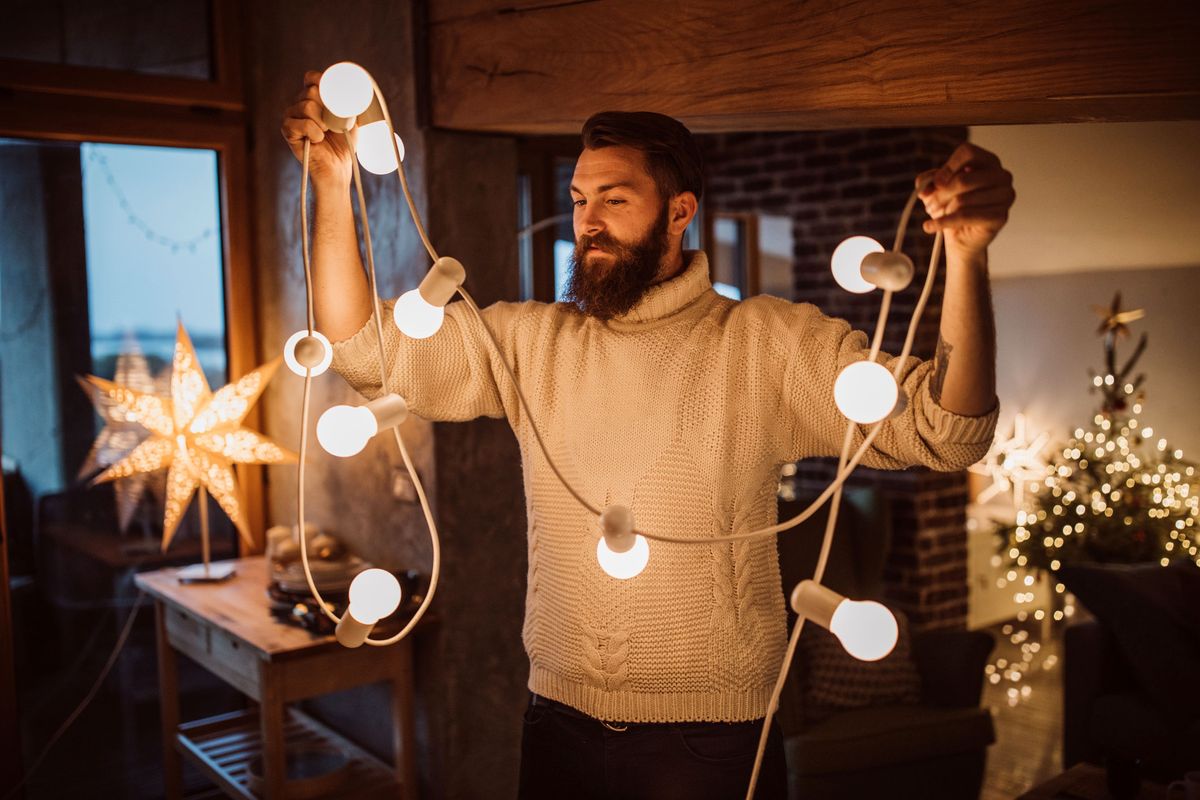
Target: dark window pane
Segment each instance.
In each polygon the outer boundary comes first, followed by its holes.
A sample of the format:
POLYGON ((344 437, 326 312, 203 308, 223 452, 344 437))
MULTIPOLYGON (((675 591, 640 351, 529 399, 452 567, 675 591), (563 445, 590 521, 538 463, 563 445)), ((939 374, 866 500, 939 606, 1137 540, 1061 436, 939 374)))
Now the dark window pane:
POLYGON ((83 0, 61 0, 57 2, 21 0, 5 5, 4 24, 0 26, 0 57, 69 65, 115 69, 204 80, 212 80, 211 13, 209 0, 116 0, 100 3, 83 0))

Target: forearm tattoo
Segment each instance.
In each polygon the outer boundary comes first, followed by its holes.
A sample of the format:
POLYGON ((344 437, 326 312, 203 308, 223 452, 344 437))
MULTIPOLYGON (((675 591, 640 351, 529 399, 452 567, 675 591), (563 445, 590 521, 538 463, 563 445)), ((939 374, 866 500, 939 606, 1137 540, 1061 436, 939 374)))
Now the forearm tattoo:
POLYGON ((948 343, 939 335, 934 356, 935 365, 930 380, 930 394, 935 403, 940 404, 947 370, 951 353, 955 347, 948 343))

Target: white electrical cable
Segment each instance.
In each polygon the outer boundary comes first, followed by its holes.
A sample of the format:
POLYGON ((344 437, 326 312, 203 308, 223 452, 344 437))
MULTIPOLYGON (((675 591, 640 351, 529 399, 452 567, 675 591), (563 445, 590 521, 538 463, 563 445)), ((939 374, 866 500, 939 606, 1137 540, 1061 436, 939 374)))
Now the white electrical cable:
MULTIPOLYGON (((806 618, 798 616, 793 628, 765 715, 747 793, 746 800, 752 800, 764 757, 771 725, 795 652, 806 618)), ((894 374, 897 379, 902 365, 911 349, 920 318, 935 281, 942 240, 942 232, 938 231, 933 244, 930 263, 923 289, 910 322, 901 356, 897 361, 894 374)), ((820 585, 826 568, 834 534, 841 496, 840 483, 832 500, 820 551, 812 580, 820 585)), ((839 477, 845 464, 855 425, 852 421, 848 426, 839 460, 839 477)), ((895 251, 898 252, 904 229, 917 193, 913 192, 905 212, 901 230, 897 235, 895 251)))
MULTIPOLYGON (((435 595, 440 574, 440 540, 430 506, 421 481, 398 429, 393 427, 394 437, 402 458, 414 484, 430 535, 432 555, 430 584, 420 604, 409 621, 399 632, 385 639, 365 638, 365 643, 375 646, 387 646, 398 642, 412 631, 427 611, 435 595)), ((336 624, 342 620, 330 608, 319 592, 309 566, 304 508, 304 481, 308 439, 308 418, 311 390, 312 369, 306 366, 304 379, 301 421, 301 436, 297 473, 297 515, 302 565, 307 584, 320 610, 336 624)), ((381 387, 385 395, 390 392, 381 324, 381 314, 369 221, 356 154, 352 153, 353 176, 358 199, 360 220, 366 244, 369 286, 373 301, 380 353, 381 387)), ((307 215, 307 192, 311 142, 306 138, 304 142, 301 189, 301 211, 302 257, 306 282, 306 305, 309 336, 315 331, 314 308, 307 215)), ((418 223, 421 237, 436 260, 436 254, 418 223)))

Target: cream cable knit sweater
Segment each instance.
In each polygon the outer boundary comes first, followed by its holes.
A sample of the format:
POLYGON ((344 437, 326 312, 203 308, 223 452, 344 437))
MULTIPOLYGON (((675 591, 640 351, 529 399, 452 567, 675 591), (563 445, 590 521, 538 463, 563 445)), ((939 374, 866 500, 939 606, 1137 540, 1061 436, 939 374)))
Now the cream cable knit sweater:
MULTIPOLYGON (((841 366, 866 357, 868 337, 811 306, 760 295, 739 303, 714 293, 704 252, 689 252, 686 271, 651 289, 631 312, 605 323, 561 304, 498 302, 483 310, 525 392, 547 446, 566 477, 593 505, 626 504, 643 530, 699 539, 767 526, 777 521, 776 488, 781 465, 801 458, 838 455, 847 423, 833 403, 833 384, 841 366)), ((558 483, 538 447, 513 387, 465 303, 450 303, 442 330, 425 341, 404 337, 391 323, 391 301, 384 303, 385 346, 391 385, 420 417, 443 422, 505 416, 516 434, 522 454, 528 523, 528 578, 523 639, 531 664, 529 689, 606 721, 744 721, 763 717, 787 642, 784 599, 774 538, 706 546, 650 542, 651 559, 639 577, 623 581, 606 576, 596 561, 598 522, 558 483)), ((903 416, 886 424, 862 463, 891 469, 921 464, 940 470, 961 470, 983 456, 992 439, 997 413, 967 418, 939 408, 928 392, 932 363, 910 358, 900 375, 911 402, 903 416)), ((374 320, 334 347, 333 367, 361 393, 372 399, 381 392, 374 320)))

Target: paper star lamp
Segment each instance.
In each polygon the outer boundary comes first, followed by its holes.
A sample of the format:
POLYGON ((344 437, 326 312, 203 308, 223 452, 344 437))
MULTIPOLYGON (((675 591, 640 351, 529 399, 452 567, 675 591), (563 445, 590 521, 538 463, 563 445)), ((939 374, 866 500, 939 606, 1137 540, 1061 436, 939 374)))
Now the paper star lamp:
MULTIPOLYGON (((149 431, 128 416, 124 411, 84 378, 77 376, 77 380, 93 404, 104 424, 78 473, 80 479, 90 476, 99 469, 109 467, 121 460, 149 436, 149 431)), ((128 339, 124 351, 117 356, 114 383, 137 391, 165 396, 169 393, 169 367, 157 378, 151 375, 147 360, 134 340, 128 339)), ((117 506, 119 530, 123 531, 127 529, 139 502, 148 488, 161 501, 164 488, 163 475, 155 473, 138 473, 113 481, 117 506)))
POLYGON ((986 503, 994 497, 1011 490, 1016 508, 1021 509, 1024 503, 1024 491, 1027 483, 1044 480, 1047 467, 1041 454, 1048 441, 1048 434, 1043 432, 1031 438, 1027 430, 1027 421, 1023 414, 1017 413, 1014 418, 1012 434, 1006 438, 996 440, 988 454, 980 464, 971 467, 970 471, 990 477, 993 483, 980 492, 976 499, 977 503, 986 503))
POLYGON ((279 357, 212 393, 202 371, 190 338, 180 323, 174 353, 169 398, 92 376, 86 379, 124 418, 141 425, 150 433, 133 451, 95 478, 94 484, 167 468, 162 548, 165 552, 194 494, 200 486, 214 497, 248 545, 252 545, 242 492, 232 465, 292 463, 297 455, 241 424, 281 362, 279 357))

